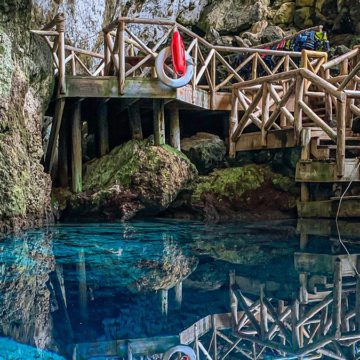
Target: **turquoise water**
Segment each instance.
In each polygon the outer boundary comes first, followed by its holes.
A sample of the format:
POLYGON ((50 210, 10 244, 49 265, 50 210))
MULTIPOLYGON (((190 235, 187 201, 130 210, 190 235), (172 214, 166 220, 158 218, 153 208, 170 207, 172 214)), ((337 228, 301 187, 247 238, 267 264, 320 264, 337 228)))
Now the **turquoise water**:
MULTIPOLYGON (((230 313, 229 298, 229 272, 234 270, 239 279, 239 285, 244 294, 254 301, 258 296, 257 284, 265 284, 269 300, 279 299, 289 302, 300 293, 304 286, 301 282, 305 272, 313 271, 317 275, 306 286, 310 297, 328 287, 332 279, 322 273, 331 259, 346 252, 337 240, 334 224, 328 222, 318 223, 275 222, 251 224, 240 223, 213 225, 185 221, 153 220, 114 224, 65 224, 6 238, 0 241, 0 359, 48 359, 71 358, 76 344, 102 342, 114 340, 176 335, 200 319, 210 314, 230 313), (304 254, 311 254, 318 265, 309 270, 301 270, 304 254)), ((359 224, 343 223, 345 244, 353 255, 360 252, 359 224)), ((264 351, 262 358, 277 358, 270 352, 264 351)))

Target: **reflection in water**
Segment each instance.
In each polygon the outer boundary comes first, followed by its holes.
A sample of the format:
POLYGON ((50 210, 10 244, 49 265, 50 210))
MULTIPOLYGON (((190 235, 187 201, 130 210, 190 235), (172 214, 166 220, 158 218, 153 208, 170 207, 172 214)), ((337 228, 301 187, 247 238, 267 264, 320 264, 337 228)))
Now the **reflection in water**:
MULTIPOLYGON (((157 220, 122 224, 64 225, 5 239, 0 246, 0 310, 1 316, 0 335, 31 346, 50 350, 72 359, 75 345, 76 358, 85 359, 97 356, 111 356, 126 357, 129 353, 128 342, 113 342, 122 339, 153 338, 145 340, 132 340, 130 354, 135 357, 160 353, 179 342, 178 333, 182 343, 194 345, 201 359, 253 358, 264 359, 297 358, 309 359, 324 356, 337 359, 351 359, 357 357, 360 326, 360 300, 355 291, 360 288, 352 263, 356 265, 360 246, 355 230, 359 224, 343 223, 345 242, 352 254, 351 263, 343 248, 338 244, 332 223, 306 222, 293 223, 204 225, 199 223, 157 220)), ((7 347, 10 354, 16 347, 30 354, 19 359, 36 358, 27 347, 21 347, 18 343, 0 338, 0 359, 7 347)))

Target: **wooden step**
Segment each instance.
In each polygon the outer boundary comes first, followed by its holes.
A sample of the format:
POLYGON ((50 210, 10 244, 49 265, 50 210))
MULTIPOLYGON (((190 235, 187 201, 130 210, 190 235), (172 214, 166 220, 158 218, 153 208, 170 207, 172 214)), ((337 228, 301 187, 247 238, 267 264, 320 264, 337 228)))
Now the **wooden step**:
POLYGON ((351 181, 358 182, 360 181, 360 173, 359 169, 354 172, 355 168, 357 168, 359 161, 358 159, 351 159, 347 158, 345 161, 345 172, 344 176, 340 178, 338 177, 337 164, 335 161, 326 161, 316 160, 300 161, 297 163, 295 179, 298 182, 328 183, 335 182, 347 182, 351 181))

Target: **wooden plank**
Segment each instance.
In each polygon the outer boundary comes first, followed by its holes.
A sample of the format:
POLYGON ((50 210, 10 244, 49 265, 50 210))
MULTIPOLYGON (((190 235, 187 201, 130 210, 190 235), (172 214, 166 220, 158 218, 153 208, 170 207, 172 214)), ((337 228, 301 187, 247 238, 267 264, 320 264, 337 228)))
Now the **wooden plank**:
MULTIPOLYGON (((299 217, 306 218, 335 218, 339 202, 331 200, 326 200, 322 201, 298 202, 297 207, 299 217)), ((342 202, 341 208, 339 214, 339 218, 360 218, 360 200, 347 200, 342 202)))
MULTIPOLYGON (((297 145, 295 140, 294 133, 293 129, 286 129, 282 130, 278 130, 268 131, 266 136, 267 144, 267 149, 287 148, 296 147, 297 145)), ((263 149, 261 138, 261 132, 257 132, 253 133, 243 133, 237 141, 236 144, 236 151, 243 151, 258 150, 263 149)))
POLYGON ((353 179, 353 181, 360 181, 360 171, 354 173, 354 169, 358 163, 358 159, 346 159, 345 164, 345 168, 344 175, 340 180, 338 177, 337 164, 334 162, 308 161, 298 161, 296 169, 295 180, 298 182, 333 182, 337 181, 342 182, 347 182, 353 179))
MULTIPOLYGON (((196 325, 197 329, 199 337, 200 337, 209 331, 212 327, 212 320, 210 315, 201 319, 186 329, 182 331, 179 335, 181 345, 182 344, 187 345, 193 343, 195 340, 195 333, 194 329, 196 325)), ((229 318, 232 314, 228 314, 229 318)))
MULTIPOLYGON (((354 270, 349 260, 348 255, 332 255, 326 254, 304 253, 299 253, 295 252, 294 255, 294 261, 295 269, 299 272, 306 272, 316 274, 321 274, 330 275, 334 273, 336 260, 338 257, 341 261, 342 267, 342 276, 354 276, 354 270)), ((351 254, 351 261, 356 263, 357 254, 351 254)))
POLYGON ((131 344, 132 354, 138 356, 147 356, 150 354, 156 354, 163 353, 170 348, 179 344, 179 336, 164 336, 162 337, 157 337, 137 339, 121 340, 117 340, 100 342, 76 344, 74 351, 74 359, 79 360, 83 360, 98 356, 104 357, 106 356, 127 357, 128 353, 128 344, 131 344))
POLYGON ((125 83, 124 94, 119 97, 118 88, 117 77, 113 76, 103 77, 89 77, 77 76, 75 77, 67 76, 67 88, 66 97, 78 97, 85 98, 89 97, 102 98, 154 98, 175 99, 177 95, 176 89, 171 89, 160 81, 156 79, 132 78, 126 79, 125 83))
POLYGON ((53 119, 50 136, 45 159, 45 171, 49 173, 51 172, 53 166, 56 148, 57 146, 58 137, 60 129, 65 103, 65 98, 59 98, 56 102, 55 109, 55 113, 53 119))

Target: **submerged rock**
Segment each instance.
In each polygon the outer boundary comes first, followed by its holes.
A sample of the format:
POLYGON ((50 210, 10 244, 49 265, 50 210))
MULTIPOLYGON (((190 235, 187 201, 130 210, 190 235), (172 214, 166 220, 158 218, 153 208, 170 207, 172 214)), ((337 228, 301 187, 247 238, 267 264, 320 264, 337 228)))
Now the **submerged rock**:
POLYGON ((209 172, 215 168, 219 164, 224 160, 226 152, 226 147, 224 141, 220 139, 217 135, 212 134, 203 132, 198 132, 193 136, 189 138, 185 138, 181 140, 181 149, 187 156, 196 167, 199 172, 205 174, 209 172))
POLYGON ((99 159, 95 159, 84 165, 83 194, 65 196, 65 202, 63 194, 55 191, 55 197, 62 206, 67 215, 75 215, 87 218, 108 219, 128 219, 138 214, 155 215, 166 209, 176 197, 182 188, 189 184, 197 175, 196 169, 189 159, 180 152, 166 145, 162 146, 154 146, 148 141, 140 141, 132 140, 114 149, 108 154, 99 159))
POLYGON ((176 215, 178 211, 183 213, 186 211, 196 218, 200 218, 209 221, 223 221, 235 219, 251 220, 260 219, 288 218, 296 216, 296 201, 298 190, 293 179, 272 171, 269 166, 252 164, 241 167, 223 169, 214 171, 208 176, 200 177, 196 184, 190 189, 182 194, 169 210, 169 215, 176 215))

